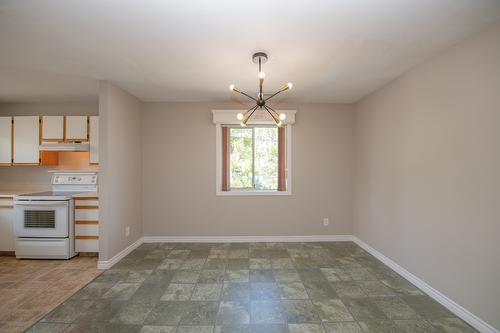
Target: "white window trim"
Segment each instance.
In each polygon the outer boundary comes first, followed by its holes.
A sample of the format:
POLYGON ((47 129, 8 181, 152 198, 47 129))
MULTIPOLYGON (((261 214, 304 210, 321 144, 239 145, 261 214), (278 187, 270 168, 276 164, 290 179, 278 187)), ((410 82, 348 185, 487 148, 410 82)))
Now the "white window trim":
MULTIPOLYGON (((222 170, 222 125, 227 125, 240 124, 236 117, 237 113, 247 111, 245 110, 213 110, 213 121, 216 126, 216 185, 216 196, 288 196, 292 195, 292 126, 295 122, 295 110, 278 110, 279 113, 284 112, 287 116, 285 123, 286 135, 286 162, 287 166, 286 171, 287 186, 286 191, 245 189, 239 190, 223 191, 221 190, 222 182, 221 176, 222 170)), ((261 117, 254 120, 252 118, 252 124, 275 124, 271 117, 261 117)))

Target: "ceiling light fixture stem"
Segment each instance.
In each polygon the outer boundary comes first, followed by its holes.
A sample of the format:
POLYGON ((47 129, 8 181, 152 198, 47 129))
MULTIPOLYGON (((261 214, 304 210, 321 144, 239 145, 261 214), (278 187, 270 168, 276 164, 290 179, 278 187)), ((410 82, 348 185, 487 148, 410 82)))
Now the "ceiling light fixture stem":
POLYGON ((258 107, 259 106, 255 106, 251 112, 243 121, 244 125, 245 123, 245 126, 248 121, 250 117, 251 117, 258 107))
POLYGON ((270 99, 284 91, 283 89, 280 90, 271 95, 265 99, 266 102, 270 99))
POLYGON ((265 107, 269 109, 278 117, 279 117, 279 113, 272 108, 266 105, 265 107))
POLYGON ((245 116, 251 111, 256 111, 254 110, 260 106, 257 105, 247 110, 244 114, 245 116))
POLYGON ((243 95, 255 101, 256 103, 257 101, 258 100, 253 97, 244 92, 241 91, 235 88, 234 87, 234 91, 243 95))
MULTIPOLYGON (((259 77, 259 100, 262 100, 263 98, 263 84, 264 78, 259 77)), ((259 75, 262 72, 261 67, 261 57, 259 57, 259 75)))
POLYGON ((257 105, 253 107, 248 110, 244 113, 244 116, 246 116, 249 112, 254 111, 259 107, 257 105))
MULTIPOLYGON (((278 125, 280 121, 279 116, 277 117, 271 113, 270 108, 269 108, 266 106, 263 107, 266 109, 266 110, 271 116, 277 125, 278 125)), ((276 113, 274 110, 272 111, 276 113)))

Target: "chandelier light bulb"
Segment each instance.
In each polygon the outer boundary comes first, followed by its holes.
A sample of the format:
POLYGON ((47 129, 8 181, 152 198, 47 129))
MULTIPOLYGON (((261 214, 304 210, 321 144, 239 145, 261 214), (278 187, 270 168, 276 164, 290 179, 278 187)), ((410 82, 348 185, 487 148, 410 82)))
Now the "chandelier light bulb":
POLYGON ((292 89, 293 88, 293 84, 291 82, 287 83, 287 85, 288 89, 292 89))
POLYGON ((278 128, 279 127, 282 125, 282 121, 279 121, 277 124, 278 128))
POLYGON ((285 120, 286 118, 286 114, 282 113, 279 114, 279 119, 281 120, 285 120))
POLYGON ((260 79, 264 79, 266 75, 265 76, 265 72, 262 72, 262 71, 258 73, 258 78, 260 79))
POLYGON ((241 127, 245 127, 247 125, 243 122, 244 121, 240 122, 241 127))
POLYGON ((234 83, 233 85, 232 83, 229 87, 230 91, 234 91, 235 87, 234 83))
POLYGON ((240 120, 242 120, 244 117, 243 113, 238 113, 237 115, 237 119, 240 120))

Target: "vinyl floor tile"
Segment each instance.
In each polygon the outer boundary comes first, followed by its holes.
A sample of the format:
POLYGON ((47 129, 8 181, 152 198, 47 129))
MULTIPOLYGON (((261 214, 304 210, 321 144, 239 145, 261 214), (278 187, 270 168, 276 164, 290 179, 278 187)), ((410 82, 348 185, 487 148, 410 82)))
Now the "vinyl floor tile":
POLYGON ((410 283, 352 242, 311 242, 307 243, 222 243, 218 244, 196 243, 143 244, 101 275, 89 261, 74 263, 66 267, 60 261, 41 266, 39 261, 0 260, 0 332, 22 332, 31 325, 24 321, 41 319, 30 332, 59 331, 72 332, 213 333, 413 333, 470 333, 476 331, 410 283), (55 305, 62 302, 49 314, 37 313, 40 307, 49 304, 55 305), (43 295, 42 299, 32 300, 37 295, 43 295), (65 297, 77 291, 64 302, 65 297), (63 278, 64 271, 70 278, 63 278), (86 271, 78 275, 78 270, 86 271))

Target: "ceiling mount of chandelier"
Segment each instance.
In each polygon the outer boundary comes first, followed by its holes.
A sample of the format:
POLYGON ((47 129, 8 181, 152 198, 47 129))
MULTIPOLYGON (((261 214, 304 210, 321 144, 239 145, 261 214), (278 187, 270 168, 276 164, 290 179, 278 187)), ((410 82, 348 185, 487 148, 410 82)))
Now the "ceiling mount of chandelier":
POLYGON ((259 91, 256 99, 248 94, 236 88, 234 84, 229 85, 229 90, 236 92, 249 98, 257 104, 245 112, 237 114, 237 118, 241 121, 240 125, 244 127, 257 109, 262 109, 268 112, 275 122, 277 126, 281 126, 283 121, 287 116, 283 113, 280 114, 271 107, 267 105, 267 101, 279 94, 287 90, 291 89, 293 85, 289 82, 280 89, 266 98, 264 98, 263 87, 264 80, 266 75, 262 70, 262 66, 268 59, 267 53, 262 52, 258 52, 253 55, 252 59, 254 63, 258 64, 258 73, 259 91))

